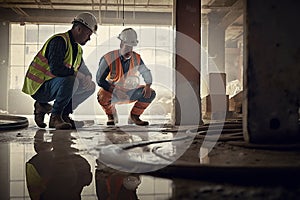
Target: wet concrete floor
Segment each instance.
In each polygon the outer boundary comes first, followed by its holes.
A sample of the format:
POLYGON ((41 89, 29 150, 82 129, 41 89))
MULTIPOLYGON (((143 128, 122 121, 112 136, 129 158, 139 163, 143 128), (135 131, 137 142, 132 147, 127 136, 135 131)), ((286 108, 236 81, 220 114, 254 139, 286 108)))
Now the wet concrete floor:
POLYGON ((82 128, 75 130, 67 130, 41 129, 37 128, 29 116, 29 127, 24 129, 7 131, 0 131, 0 182, 1 186, 0 199, 28 199, 32 197, 41 196, 45 199, 151 199, 292 199, 298 199, 300 192, 300 163, 299 144, 279 145, 252 145, 244 143, 241 131, 241 122, 235 120, 224 123, 211 123, 205 126, 170 126, 167 120, 150 120, 150 126, 144 127, 122 124, 116 127, 109 127, 104 125, 104 121, 96 121, 86 120, 86 125, 82 128))

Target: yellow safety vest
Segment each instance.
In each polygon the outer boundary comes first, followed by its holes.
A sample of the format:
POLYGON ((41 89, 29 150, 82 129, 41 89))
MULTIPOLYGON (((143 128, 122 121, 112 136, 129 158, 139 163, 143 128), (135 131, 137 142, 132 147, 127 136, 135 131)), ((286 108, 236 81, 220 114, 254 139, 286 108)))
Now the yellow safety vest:
POLYGON ((132 58, 130 61, 129 71, 127 73, 126 77, 124 76, 124 72, 122 67, 121 60, 119 53, 119 50, 114 50, 104 55, 104 57, 110 69, 110 72, 107 78, 107 81, 121 87, 124 87, 126 83, 126 79, 128 80, 133 77, 139 77, 139 73, 138 68, 141 62, 141 58, 139 54, 135 52, 133 52, 132 58))
MULTIPOLYGON (((46 41, 46 42, 42 48, 37 54, 34 58, 29 67, 25 78, 22 91, 27 94, 31 95, 35 94, 37 90, 41 87, 44 82, 51 79, 55 77, 56 76, 51 73, 49 63, 48 65, 48 60, 45 56, 46 50, 49 43, 52 38, 57 37, 63 37, 66 43, 67 51, 64 58, 64 65, 69 68, 73 67, 72 66, 73 57, 73 53, 71 41, 68 32, 64 33, 62 33, 54 35, 46 41)), ((79 68, 81 63, 82 57, 82 49, 79 44, 78 47, 78 52, 75 61, 73 65, 75 71, 78 71, 79 68)))

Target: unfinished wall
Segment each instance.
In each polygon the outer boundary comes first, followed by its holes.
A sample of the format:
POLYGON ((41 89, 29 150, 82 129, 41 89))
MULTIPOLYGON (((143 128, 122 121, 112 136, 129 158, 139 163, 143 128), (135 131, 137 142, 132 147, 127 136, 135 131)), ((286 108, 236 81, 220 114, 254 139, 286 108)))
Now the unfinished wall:
POLYGON ((299 79, 300 71, 300 29, 298 25, 300 17, 299 6, 300 8, 300 1, 292 0, 281 1, 279 0, 253 0, 247 1, 246 10, 246 28, 245 63, 244 78, 245 93, 243 107, 244 105, 244 136, 247 141, 255 143, 274 143, 293 142, 300 139, 298 124, 298 118, 300 83, 299 79))

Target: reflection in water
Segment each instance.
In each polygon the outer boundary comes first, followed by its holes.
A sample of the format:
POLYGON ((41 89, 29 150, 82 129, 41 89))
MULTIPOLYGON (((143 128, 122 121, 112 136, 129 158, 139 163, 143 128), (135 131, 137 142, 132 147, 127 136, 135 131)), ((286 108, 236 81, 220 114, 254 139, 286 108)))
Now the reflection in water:
POLYGON ((200 148, 199 155, 200 164, 209 164, 210 162, 209 155, 208 157, 209 149, 201 146, 200 148))
MULTIPOLYGON (((98 160, 96 160, 98 167, 95 173, 96 191, 98 199, 106 199, 113 200, 124 199, 133 200, 138 199, 137 194, 137 189, 141 182, 139 175, 122 172, 116 170, 111 168, 107 167, 98 160)), ((133 140, 132 135, 122 131, 118 128, 116 128, 113 131, 104 129, 104 132, 109 132, 109 134, 106 134, 106 144, 118 144, 131 143, 133 140)))
MULTIPOLYGON (((33 199, 81 199, 96 199, 107 192, 105 187, 101 187, 101 192, 99 185, 105 179, 101 178, 99 183, 99 174, 95 171, 96 159, 99 156, 94 156, 89 153, 92 150, 97 151, 97 147, 112 144, 128 144, 145 140, 150 136, 150 140, 157 140, 158 134, 154 135, 143 132, 134 134, 130 134, 119 131, 115 132, 111 131, 107 132, 92 131, 79 135, 78 131, 62 131, 40 130, 34 128, 30 128, 21 132, 21 135, 29 137, 19 137, 17 142, 13 141, 6 145, 6 143, 0 143, 2 169, 0 174, 1 186, 0 199, 29 199, 30 196, 33 199), (34 134, 34 146, 31 140, 34 134), (95 175, 92 179, 91 171, 95 175)), ((135 199, 135 195, 140 199, 168 199, 172 197, 172 180, 148 176, 125 173, 115 173, 110 176, 113 180, 111 188, 115 185, 116 179, 123 179, 121 193, 122 195, 127 190, 128 195, 135 199)), ((146 145, 146 146, 129 149, 131 153, 143 149, 144 154, 151 154, 147 148, 151 149, 154 147, 146 145)), ((172 138, 171 133, 163 135, 164 139, 172 138)), ((156 146, 161 144, 152 144, 156 146)), ((111 157, 116 160, 116 157, 111 157)))
POLYGON ((91 167, 87 161, 81 156, 74 153, 78 150, 70 146, 73 144, 71 134, 72 131, 61 131, 57 130, 52 132, 53 134, 51 143, 43 140, 45 131, 41 129, 36 132, 34 146, 36 153, 26 164, 26 178, 27 186, 31 199, 81 199, 81 194, 83 187, 87 186, 91 183, 92 179, 91 167))
POLYGON ((96 183, 96 191, 98 199, 122 200, 124 199, 129 200, 134 200, 138 199, 137 194, 137 189, 141 182, 139 175, 135 174, 120 172, 111 168, 100 167, 102 168, 100 169, 96 169, 95 179, 96 183))
POLYGON ((129 127, 116 127, 104 129, 103 132, 106 133, 105 138, 105 142, 102 142, 102 145, 98 142, 96 146, 88 152, 97 157, 100 162, 110 167, 120 171, 124 171, 130 173, 143 173, 157 170, 165 167, 178 159, 184 152, 184 151, 189 145, 193 138, 189 134, 181 133, 173 134, 175 133, 163 133, 156 131, 150 131, 147 129, 137 131, 132 129, 129 127))

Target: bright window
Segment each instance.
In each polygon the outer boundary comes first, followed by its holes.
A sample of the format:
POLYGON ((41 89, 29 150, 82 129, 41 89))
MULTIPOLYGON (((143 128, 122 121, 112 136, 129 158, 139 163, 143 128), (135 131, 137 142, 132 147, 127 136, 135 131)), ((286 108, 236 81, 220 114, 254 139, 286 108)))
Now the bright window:
MULTIPOLYGON (((164 97, 168 93, 167 99, 171 98, 174 90, 173 71, 172 73, 173 66, 174 46, 173 31, 172 26, 153 26, 149 25, 145 26, 140 25, 130 26, 137 31, 139 43, 133 50, 140 54, 144 62, 152 72, 153 80, 153 86, 157 93, 157 97, 155 101, 159 100, 161 93, 164 97), (163 91, 158 91, 163 88, 163 91)), ((51 25, 47 24, 43 25, 27 24, 23 26, 12 23, 10 26, 10 78, 9 89, 21 89, 24 81, 25 74, 29 65, 36 54, 42 47, 46 40, 54 34, 68 31, 72 26, 69 24, 55 24, 51 25)), ((122 30, 128 27, 112 25, 101 25, 98 30, 96 35, 93 34, 90 41, 83 47, 83 57, 87 65, 95 78, 100 58, 109 51, 119 48, 120 42, 117 37, 122 30)), ((165 109, 168 110, 165 114, 170 114, 170 109, 165 109)))

